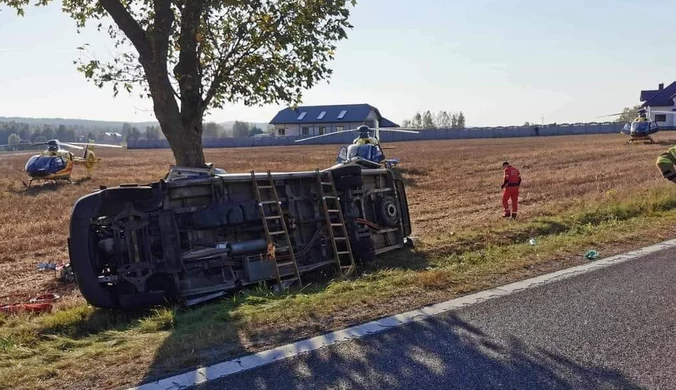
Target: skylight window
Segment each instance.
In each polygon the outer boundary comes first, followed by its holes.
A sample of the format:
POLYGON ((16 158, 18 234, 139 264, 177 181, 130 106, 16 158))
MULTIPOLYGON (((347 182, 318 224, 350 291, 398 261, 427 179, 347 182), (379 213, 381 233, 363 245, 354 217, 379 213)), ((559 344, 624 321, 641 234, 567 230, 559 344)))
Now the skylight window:
POLYGON ((347 112, 347 110, 342 110, 338 116, 338 119, 343 119, 347 112))
POLYGON ((302 112, 298 117, 298 118, 296 119, 301 120, 306 116, 306 112, 302 112))
POLYGON ((324 115, 325 117, 326 111, 322 111, 317 118, 318 119, 323 119, 324 115))

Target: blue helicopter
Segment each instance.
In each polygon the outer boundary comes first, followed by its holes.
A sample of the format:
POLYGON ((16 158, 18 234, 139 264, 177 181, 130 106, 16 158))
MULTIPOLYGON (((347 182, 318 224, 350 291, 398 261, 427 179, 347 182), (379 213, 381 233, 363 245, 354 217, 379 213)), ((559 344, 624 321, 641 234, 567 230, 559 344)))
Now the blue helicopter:
MULTIPOLYGON (((100 162, 101 158, 96 156, 93 150, 94 146, 121 148, 123 147, 119 145, 106 144, 73 142, 71 143, 61 142, 57 139, 52 139, 46 142, 36 143, 30 143, 29 147, 33 147, 45 145, 47 147, 43 151, 30 157, 25 165, 25 171, 30 178, 28 184, 22 181, 26 187, 30 187, 33 181, 39 180, 45 183, 50 181, 56 184, 60 181, 72 183, 71 177, 75 165, 83 165, 86 169, 90 178, 95 166, 100 162), (84 150, 82 157, 76 156, 69 149, 75 149, 84 150)), ((16 149, 16 144, 9 144, 7 145, 0 145, 0 149, 16 149)))
POLYGON ((357 131, 359 132, 358 137, 354 139, 352 144, 348 146, 342 146, 335 161, 340 164, 344 164, 352 161, 359 160, 376 168, 382 165, 388 168, 392 168, 399 163, 399 159, 386 159, 380 144, 379 133, 381 131, 398 132, 418 134, 419 131, 398 129, 381 129, 377 126, 373 136, 370 134, 372 129, 365 125, 362 125, 355 129, 342 130, 296 140, 295 142, 301 142, 317 138, 343 133, 357 131))
MULTIPOLYGON (((633 143, 633 141, 646 140, 650 143, 656 143, 651 136, 659 131, 659 126, 650 116, 651 113, 660 114, 676 114, 676 112, 666 111, 650 111, 648 106, 648 111, 642 108, 638 110, 637 117, 633 119, 631 123, 626 123, 620 131, 623 134, 631 136, 627 143, 633 143)), ((616 113, 618 114, 605 115, 603 116, 618 116, 624 113, 616 113)))

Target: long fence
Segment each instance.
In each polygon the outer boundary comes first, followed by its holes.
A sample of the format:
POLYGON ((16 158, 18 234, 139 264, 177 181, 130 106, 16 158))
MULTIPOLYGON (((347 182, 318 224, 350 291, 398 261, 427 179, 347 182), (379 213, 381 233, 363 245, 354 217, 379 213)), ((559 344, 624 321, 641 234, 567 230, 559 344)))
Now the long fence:
MULTIPOLYGON (((619 133, 625 123, 613 122, 597 123, 559 124, 538 126, 491 127, 477 128, 453 129, 421 129, 418 134, 390 132, 382 131, 379 138, 384 142, 394 142, 424 140, 463 139, 505 138, 516 137, 552 136, 619 133)), ((309 140, 302 143, 295 143, 297 139, 307 138, 307 136, 279 136, 236 138, 204 138, 203 143, 204 148, 250 147, 265 146, 277 146, 311 144, 344 144, 351 143, 356 136, 356 132, 348 132, 309 140)), ((128 140, 127 147, 131 149, 141 149, 170 148, 166 140, 128 140)))

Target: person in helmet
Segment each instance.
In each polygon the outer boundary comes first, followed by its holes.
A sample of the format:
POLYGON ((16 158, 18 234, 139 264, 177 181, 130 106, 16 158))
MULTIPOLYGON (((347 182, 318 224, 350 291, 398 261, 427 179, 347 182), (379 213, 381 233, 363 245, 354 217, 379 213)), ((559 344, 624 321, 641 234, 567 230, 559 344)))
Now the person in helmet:
POLYGON ((48 151, 53 152, 57 151, 59 150, 59 146, 56 140, 49 140, 48 143, 47 141, 48 151))
POLYGON ((646 116, 646 110, 644 109, 639 109, 638 112, 638 116, 633 120, 636 122, 647 122, 648 120, 648 118, 646 116))
POLYGON ((358 145, 373 144, 377 145, 378 144, 377 140, 369 135, 369 127, 365 125, 363 125, 356 128, 359 132, 359 136, 353 142, 353 143, 358 145))

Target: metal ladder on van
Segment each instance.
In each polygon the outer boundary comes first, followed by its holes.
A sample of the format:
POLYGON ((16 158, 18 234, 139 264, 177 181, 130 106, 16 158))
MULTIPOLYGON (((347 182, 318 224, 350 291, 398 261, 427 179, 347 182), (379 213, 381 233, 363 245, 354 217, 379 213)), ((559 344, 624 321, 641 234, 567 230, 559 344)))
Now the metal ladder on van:
POLYGON ((334 259, 341 275, 349 275, 355 270, 356 266, 352 252, 348 235, 340 203, 332 174, 328 171, 324 175, 316 168, 316 177, 321 201, 325 219, 333 249, 334 259), (333 215, 338 217, 332 220, 333 215))
POLYGON ((298 267, 285 220, 274 182, 270 171, 268 169, 266 179, 257 179, 253 170, 251 170, 251 177, 255 191, 255 196, 264 230, 267 243, 267 254, 268 258, 274 261, 277 281, 281 290, 285 290, 296 281, 302 289, 302 283, 298 267), (282 278, 280 267, 292 266, 294 271, 293 275, 282 278), (291 260, 277 261, 277 254, 287 252, 291 260), (284 242, 280 247, 274 239, 282 235, 284 242), (270 206, 271 214, 267 215, 265 212, 266 206, 270 206), (275 230, 271 231, 270 224, 271 221, 275 230), (258 184, 262 180, 265 184, 258 184), (266 196, 262 196, 264 192, 266 196))

